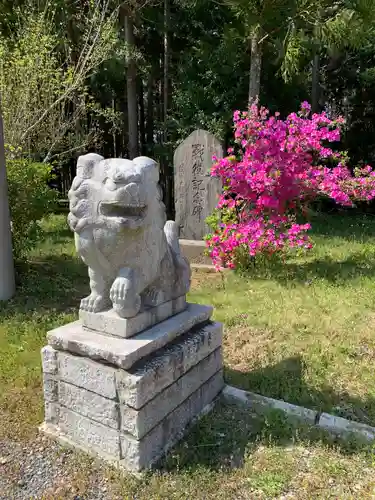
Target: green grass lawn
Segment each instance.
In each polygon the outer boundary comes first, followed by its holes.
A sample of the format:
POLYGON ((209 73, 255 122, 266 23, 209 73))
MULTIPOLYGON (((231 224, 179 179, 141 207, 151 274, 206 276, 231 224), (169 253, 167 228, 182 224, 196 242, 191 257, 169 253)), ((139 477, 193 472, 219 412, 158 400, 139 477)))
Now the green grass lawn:
MULTIPOLYGON (((307 255, 289 260, 282 264, 258 269, 245 279, 234 275, 194 274, 190 300, 215 305, 215 318, 226 323, 224 344, 226 379, 230 384, 293 403, 342 415, 375 426, 375 335, 373 331, 375 320, 375 218, 333 216, 314 222, 315 249, 307 255)), ((374 455, 371 451, 332 442, 326 437, 307 430, 292 428, 276 414, 260 422, 241 409, 223 405, 201 421, 167 459, 162 472, 150 474, 140 480, 128 477, 119 478, 113 470, 106 471, 114 498, 158 499, 219 498, 225 499, 274 498, 290 493, 290 498, 372 498, 375 493, 374 455)), ((0 439, 23 440, 33 439, 43 415, 41 384, 40 349, 45 343, 45 334, 49 329, 76 319, 79 300, 88 290, 87 270, 75 256, 72 238, 63 216, 55 216, 46 223, 47 239, 18 270, 18 290, 15 299, 0 307, 0 439)), ((87 463, 82 473, 77 475, 77 491, 85 490, 81 479, 91 472, 87 463)))
POLYGON ((193 300, 213 303, 215 307, 215 317, 226 324, 225 343, 226 378, 229 383, 255 392, 312 408, 333 413, 369 424, 375 425, 375 240, 375 217, 337 217, 313 223, 315 246, 313 251, 302 257, 289 260, 282 264, 256 270, 246 279, 231 275, 223 282, 216 280, 208 286, 205 280, 200 287, 191 293, 193 300))

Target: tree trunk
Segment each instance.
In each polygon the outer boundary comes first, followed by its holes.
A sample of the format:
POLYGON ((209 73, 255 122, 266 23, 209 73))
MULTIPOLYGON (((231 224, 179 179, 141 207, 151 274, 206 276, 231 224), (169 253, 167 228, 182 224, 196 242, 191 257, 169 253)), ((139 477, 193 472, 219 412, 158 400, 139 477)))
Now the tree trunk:
POLYGON ((139 78, 138 80, 138 84, 139 92, 138 90, 139 104, 139 126, 140 146, 140 150, 142 155, 146 154, 145 151, 145 145, 146 141, 145 136, 145 117, 144 94, 144 90, 143 82, 141 78, 139 78))
POLYGON ((164 0, 164 86, 163 90, 164 96, 163 95, 164 114, 164 140, 167 140, 167 123, 169 104, 169 57, 170 59, 169 50, 169 36, 170 14, 170 9, 169 0, 164 0))
MULTIPOLYGON (((113 157, 116 158, 117 156, 116 138, 116 131, 114 127, 113 128, 112 134, 113 146, 113 157)), ((112 98, 112 108, 115 115, 116 109, 115 99, 113 98, 112 98)))
POLYGON ((134 29, 132 20, 129 15, 125 15, 125 39, 130 53, 127 62, 127 97, 128 119, 128 150, 129 158, 133 159, 138 156, 138 119, 137 86, 137 72, 136 63, 134 59, 135 42, 134 35, 134 29))
POLYGON ((146 115, 147 113, 146 120, 147 124, 146 129, 146 139, 147 145, 150 150, 154 142, 154 72, 152 68, 148 78, 147 87, 147 108, 146 115))
POLYGON ((259 97, 260 91, 261 65, 262 61, 262 47, 260 43, 261 35, 261 31, 259 27, 253 31, 251 38, 251 61, 250 65, 249 86, 249 90, 248 101, 249 107, 259 97))
POLYGON ((163 94, 163 88, 164 82, 163 77, 164 71, 163 66, 164 68, 164 57, 160 54, 159 63, 159 81, 158 104, 158 143, 161 144, 163 139, 162 128, 164 117, 163 94))
POLYGON ((0 110, 0 268, 1 272, 0 277, 0 300, 8 300, 15 294, 15 284, 14 267, 12 251, 11 229, 10 220, 10 215, 8 199, 8 191, 6 173, 3 129, 3 125, 1 113, 1 107, 0 110))
POLYGON ((148 152, 150 152, 154 143, 154 69, 152 68, 150 72, 147 84, 147 109, 146 114, 147 112, 146 124, 147 122, 146 131, 146 140, 148 152))
POLYGON ((315 53, 313 58, 312 75, 311 99, 312 113, 319 113, 320 84, 320 61, 319 54, 315 53))

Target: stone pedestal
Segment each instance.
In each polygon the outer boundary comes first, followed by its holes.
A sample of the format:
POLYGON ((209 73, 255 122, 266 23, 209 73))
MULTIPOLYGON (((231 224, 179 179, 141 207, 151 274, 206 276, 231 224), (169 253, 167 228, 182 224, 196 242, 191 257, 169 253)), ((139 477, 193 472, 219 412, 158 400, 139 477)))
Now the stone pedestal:
MULTIPOLYGON (((223 387, 222 360, 222 325, 211 321, 212 307, 188 304, 185 310, 129 338, 107 334, 85 327, 80 320, 48 332, 48 345, 42 349, 45 404, 45 421, 41 427, 42 431, 66 443, 111 461, 132 472, 138 472, 155 464, 182 436, 187 426, 219 393, 223 387)), ((111 331, 116 331, 112 324, 111 331)))

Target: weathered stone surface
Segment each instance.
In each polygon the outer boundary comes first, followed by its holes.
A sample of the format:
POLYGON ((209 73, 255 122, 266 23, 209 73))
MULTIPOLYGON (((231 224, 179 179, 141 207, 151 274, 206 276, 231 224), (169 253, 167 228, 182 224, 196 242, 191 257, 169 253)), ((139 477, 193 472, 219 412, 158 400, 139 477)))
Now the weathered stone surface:
POLYGON ((66 382, 99 394, 106 398, 115 399, 117 395, 116 391, 115 376, 115 369, 111 367, 95 362, 85 358, 71 355, 64 352, 58 352, 59 379, 66 382))
POLYGON ((183 296, 148 309, 138 314, 135 317, 126 319, 121 317, 113 310, 107 311, 100 313, 94 313, 80 310, 80 316, 83 326, 98 332, 124 338, 129 338, 166 319, 185 310, 187 306, 186 297, 183 296))
POLYGON ((121 159, 107 159, 95 154, 88 154, 78 159, 76 176, 69 191, 70 209, 68 220, 71 228, 75 233, 76 250, 89 268, 91 294, 81 301, 81 310, 96 313, 110 309, 112 303, 115 313, 124 318, 132 318, 147 307, 159 305, 186 294, 190 285, 190 267, 185 258, 181 255, 178 240, 178 226, 172 221, 166 222, 166 211, 161 199, 161 191, 159 185, 159 168, 155 161, 146 157, 140 157, 133 160, 121 159))
POLYGON ((211 134, 203 130, 197 130, 181 143, 175 152, 174 158, 175 198, 176 222, 179 227, 181 239, 200 240, 210 231, 204 220, 212 213, 217 204, 218 198, 222 188, 220 180, 211 177, 209 171, 212 165, 212 156, 215 155, 219 158, 223 157, 223 148, 219 141, 211 134))
POLYGON ((104 360, 111 364, 127 370, 142 358, 163 347, 177 337, 192 329, 196 325, 207 321, 211 316, 213 311, 212 307, 193 304, 189 304, 186 310, 143 332, 129 339, 124 339, 106 336, 83 328, 79 321, 71 323, 51 331, 47 335, 49 345, 59 350, 66 350, 96 360, 104 360))
POLYGON ((172 344, 166 346, 151 357, 139 362, 128 371, 119 370, 116 375, 119 399, 121 403, 136 409, 140 409, 160 392, 173 383, 189 370, 221 346, 223 327, 221 323, 210 323, 184 335, 172 344))
POLYGON ((181 405, 184 401, 204 383, 222 368, 222 352, 220 348, 214 352, 194 367, 187 373, 170 386, 160 393, 151 401, 138 411, 123 404, 120 409, 121 415, 121 430, 129 433, 138 439, 140 439, 153 429, 162 420, 177 407, 181 405))
POLYGON ((172 446, 181 438, 186 427, 192 419, 200 413, 219 393, 223 387, 223 375, 221 370, 204 384, 161 422, 148 434, 140 441, 127 434, 121 434, 121 455, 123 459, 120 464, 125 468, 135 472, 149 467, 160 459, 167 450, 172 446))
POLYGON ((333 434, 344 437, 350 437, 350 435, 356 436, 357 438, 361 438, 366 441, 375 441, 375 428, 358 422, 352 421, 336 416, 325 413, 321 413, 318 424, 318 426, 333 434))
POLYGON ((43 382, 44 400, 50 402, 57 401, 58 395, 58 382, 55 377, 56 376, 45 373, 43 375, 43 382))
POLYGON ((45 404, 45 421, 52 424, 56 425, 58 424, 59 414, 59 406, 57 403, 53 402, 46 401, 45 404))
POLYGON ((45 422, 39 429, 52 437, 59 439, 64 444, 74 445, 78 448, 88 452, 97 454, 105 459, 116 462, 122 467, 133 472, 137 472, 154 464, 172 446, 181 438, 187 426, 191 422, 208 406, 223 388, 223 376, 221 370, 204 384, 161 422, 148 434, 140 441, 130 435, 121 433, 117 430, 109 428, 86 417, 78 414, 64 406, 53 403, 46 403, 46 415, 45 422))
POLYGON ((57 372, 57 351, 50 346, 44 346, 41 351, 42 361, 42 365, 43 373, 56 374, 57 372))
POLYGON ((181 239, 179 240, 181 252, 189 262, 193 271, 196 264, 201 265, 211 265, 212 261, 209 255, 206 255, 207 246, 205 241, 201 240, 191 240, 181 239))
POLYGON ((114 459, 120 459, 120 436, 118 431, 107 427, 62 406, 60 406, 59 411, 58 426, 63 433, 80 445, 97 452, 105 455, 110 456, 114 459))
POLYGON ((223 393, 224 398, 229 401, 242 403, 250 408, 256 414, 263 414, 270 410, 280 410, 290 417, 302 421, 311 425, 315 425, 318 414, 316 411, 271 398, 266 397, 261 395, 246 391, 230 386, 225 386, 223 393))
POLYGON ((90 391, 60 381, 58 385, 58 403, 74 411, 95 421, 112 428, 117 429, 119 428, 119 404, 112 400, 103 397, 90 391))

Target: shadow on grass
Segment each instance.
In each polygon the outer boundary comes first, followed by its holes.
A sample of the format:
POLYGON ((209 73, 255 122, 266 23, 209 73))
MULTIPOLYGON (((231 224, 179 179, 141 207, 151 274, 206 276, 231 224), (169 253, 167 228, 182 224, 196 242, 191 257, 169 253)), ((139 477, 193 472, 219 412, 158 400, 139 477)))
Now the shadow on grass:
POLYGON ((186 439, 173 449, 160 465, 162 469, 169 471, 193 470, 203 466, 213 471, 223 472, 229 469, 242 468, 247 456, 251 455, 259 446, 289 448, 294 445, 309 447, 313 442, 318 443, 339 451, 345 455, 356 454, 360 452, 368 454, 369 458, 373 457, 374 449, 370 444, 351 439, 344 440, 336 438, 321 429, 289 421, 283 412, 278 410, 271 410, 260 417, 253 414, 250 409, 237 405, 220 402, 211 413, 203 418, 190 431, 186 439))
POLYGON ((275 259, 260 264, 244 273, 244 276, 250 279, 272 279, 284 285, 289 285, 293 283, 302 283, 308 286, 316 279, 325 280, 330 283, 338 284, 363 277, 367 277, 371 278, 375 276, 375 249, 374 255, 370 255, 360 252, 351 254, 347 259, 341 261, 329 257, 321 258, 310 261, 298 263, 289 261, 282 262, 275 259))
POLYGON ((309 222, 311 223, 312 227, 311 236, 317 235, 329 237, 336 237, 350 241, 357 240, 357 241, 366 242, 375 238, 375 215, 369 214, 363 215, 359 215, 353 212, 348 211, 344 213, 337 213, 329 215, 324 214, 312 217, 309 222))
MULTIPOLYGON (((201 466, 222 472, 226 469, 241 468, 244 464, 247 456, 251 455, 259 446, 268 447, 289 448, 294 445, 310 447, 312 442, 337 450, 346 455, 365 453, 370 461, 374 458, 375 446, 358 438, 340 439, 321 429, 300 422, 290 421, 281 410, 268 410, 261 416, 257 416, 248 408, 238 405, 221 402, 215 408, 213 412, 206 416, 189 432, 188 437, 173 450, 159 466, 168 471, 185 470, 194 470, 201 466)), ((226 368, 226 379, 229 384, 260 394, 317 410, 330 412, 343 417, 372 425, 365 411, 370 407, 375 408, 375 402, 372 398, 364 401, 342 394, 338 394, 330 387, 316 392, 303 382, 303 364, 301 358, 293 357, 273 366, 246 373, 226 368), (336 404, 336 411, 332 410, 336 404)))
MULTIPOLYGON (((363 246, 360 251, 355 252, 349 247, 347 254, 342 260, 335 259, 328 254, 322 257, 317 257, 313 260, 306 254, 307 260, 296 262, 287 257, 284 261, 276 257, 264 260, 260 258, 252 268, 245 272, 246 276, 252 279, 273 279, 283 284, 302 283, 308 285, 315 279, 323 279, 328 282, 337 284, 363 277, 375 277, 375 251, 372 246, 363 246)), ((375 215, 349 215, 335 214, 315 217, 311 220, 312 228, 311 234, 313 241, 315 236, 322 236, 332 239, 333 237, 340 238, 349 242, 368 243, 375 243, 375 215)))
POLYGON ((88 293, 88 286, 87 268, 80 260, 69 255, 62 254, 57 256, 48 256, 35 259, 29 262, 16 264, 16 272, 17 288, 15 298, 5 303, 0 303, 0 318, 16 314, 34 311, 41 312, 51 310, 65 312, 70 312, 71 308, 77 309, 80 299, 88 293))
POLYGON ((338 261, 328 257, 324 259, 319 259, 301 264, 288 263, 283 267, 284 271, 279 269, 276 276, 279 281, 289 281, 292 279, 309 284, 309 282, 315 278, 322 279, 332 283, 338 283, 363 277, 375 277, 375 258, 369 258, 361 252, 357 254, 353 254, 347 259, 343 261, 338 261))
POLYGON ((348 419, 375 426, 375 399, 370 397, 365 400, 351 396, 348 392, 337 393, 332 387, 324 386, 318 391, 304 382, 305 365, 301 357, 295 356, 284 360, 280 363, 246 373, 226 367, 226 380, 230 385, 269 397, 312 409, 322 412, 327 412, 348 419))

